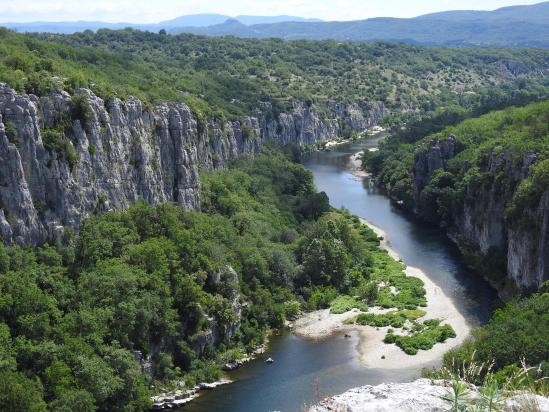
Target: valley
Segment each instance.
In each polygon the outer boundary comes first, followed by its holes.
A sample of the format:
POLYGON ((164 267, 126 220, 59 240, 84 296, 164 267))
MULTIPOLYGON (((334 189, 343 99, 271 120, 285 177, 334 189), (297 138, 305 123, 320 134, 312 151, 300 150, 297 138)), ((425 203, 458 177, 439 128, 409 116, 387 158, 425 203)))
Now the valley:
MULTIPOLYGON (((440 36, 440 43, 466 47, 435 47, 388 40, 367 42, 337 35, 294 37, 289 27, 330 27, 343 25, 282 16, 261 17, 260 26, 273 36, 214 33, 207 23, 186 33, 102 25, 80 32, 18 32, 0 27, 0 411, 141 411, 178 408, 182 411, 347 410, 369 411, 368 396, 386 408, 411 412, 409 388, 415 388, 433 412, 441 402, 453 410, 496 410, 533 403, 532 410, 544 410, 549 390, 549 52, 542 37, 532 40, 510 15, 516 13, 533 28, 544 25, 544 4, 487 12, 452 12, 423 16, 397 23, 427 26, 440 36), (485 28, 483 41, 445 39, 439 27, 485 28), (521 39, 504 47, 493 39, 503 21, 514 21, 521 39)), ((258 30, 257 17, 242 15, 247 30, 258 30)), ((208 22, 223 15, 202 15, 208 22)), ((376 19, 361 24, 393 23, 376 19)))

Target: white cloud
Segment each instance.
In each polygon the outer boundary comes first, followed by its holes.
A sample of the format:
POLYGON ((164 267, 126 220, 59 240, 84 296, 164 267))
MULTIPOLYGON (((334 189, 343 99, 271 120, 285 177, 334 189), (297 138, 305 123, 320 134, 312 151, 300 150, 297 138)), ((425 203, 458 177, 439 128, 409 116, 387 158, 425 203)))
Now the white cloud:
POLYGON ((70 0, 0 0, 0 22, 30 21, 97 20, 115 22, 156 22, 187 14, 204 13, 220 13, 234 16, 239 14, 258 15, 275 15, 286 14, 321 18, 327 20, 349 20, 383 16, 408 17, 435 11, 454 9, 492 9, 517 4, 534 4, 541 0, 456 0, 280 0, 274 1, 238 0, 70 0))

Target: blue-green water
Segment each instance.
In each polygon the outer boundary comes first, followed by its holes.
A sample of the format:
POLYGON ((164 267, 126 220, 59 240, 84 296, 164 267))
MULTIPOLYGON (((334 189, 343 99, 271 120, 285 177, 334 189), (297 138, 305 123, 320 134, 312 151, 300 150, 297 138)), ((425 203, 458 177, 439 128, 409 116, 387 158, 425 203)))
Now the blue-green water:
MULTIPOLYGON (((408 381, 420 376, 422 367, 390 371, 362 367, 356 348, 358 338, 354 333, 349 340, 339 335, 320 342, 303 339, 286 332, 272 337, 266 356, 275 359, 274 364, 267 364, 259 359, 228 375, 236 382, 204 394, 181 410, 199 412, 213 411, 236 412, 301 411, 306 404, 314 403, 319 397, 342 392, 353 387, 390 381, 408 381)), ((488 284, 462 264, 458 251, 440 231, 416 221, 393 206, 389 199, 372 186, 368 179, 357 178, 348 171, 349 157, 360 150, 378 145, 375 139, 353 144, 339 146, 332 152, 313 153, 305 166, 312 171, 318 189, 327 193, 333 207, 345 207, 353 213, 371 222, 385 231, 392 246, 406 264, 420 268, 453 300, 471 324, 477 325, 487 320, 491 312, 495 294, 488 284)))

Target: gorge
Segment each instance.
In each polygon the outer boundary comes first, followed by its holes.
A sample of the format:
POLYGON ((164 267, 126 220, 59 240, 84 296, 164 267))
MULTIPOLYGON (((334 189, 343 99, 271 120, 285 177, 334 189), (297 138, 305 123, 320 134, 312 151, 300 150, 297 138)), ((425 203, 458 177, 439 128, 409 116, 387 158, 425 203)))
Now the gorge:
MULTIPOLYGON (((385 382, 407 382, 421 376, 421 369, 439 366, 440 360, 420 362, 411 367, 392 368, 384 365, 384 360, 377 360, 375 366, 366 366, 361 362, 358 350, 360 343, 359 332, 351 332, 353 338, 345 339, 342 330, 334 336, 319 340, 306 339, 287 332, 272 337, 264 357, 269 356, 276 360, 273 365, 266 365, 261 358, 244 366, 239 370, 228 375, 234 383, 203 394, 181 410, 200 412, 215 410, 242 412, 250 410, 274 410, 295 411, 319 401, 318 392, 323 397, 339 393, 360 385, 375 385, 385 382)), ((349 160, 352 155, 377 146, 379 138, 337 146, 333 151, 313 153, 304 165, 312 171, 316 186, 327 193, 333 206, 338 208, 342 207, 378 226, 384 230, 392 247, 400 254, 405 264, 421 268, 452 301, 471 326, 477 326, 487 321, 490 316, 496 296, 492 288, 476 274, 462 263, 459 252, 446 237, 435 228, 426 228, 391 205, 391 200, 373 186, 369 178, 358 178, 353 175, 349 160)), ((424 354, 417 354, 421 358, 425 358, 424 354)))
POLYGON ((141 411, 179 406, 202 387, 201 395, 183 408, 193 411, 299 410, 358 385, 385 385, 350 392, 361 397, 416 385, 425 388, 425 381, 408 383, 421 375, 455 390, 476 384, 475 408, 489 390, 498 397, 523 389, 546 397, 549 368, 549 268, 548 53, 545 49, 423 47, 396 43, 262 40, 103 29, 68 35, 46 33, 20 34, 0 27, 0 411, 141 411), (235 382, 217 388, 215 382, 228 377, 235 382))
POLYGON ((548 231, 547 178, 545 154, 547 149, 546 127, 547 121, 547 103, 543 102, 520 108, 511 108, 468 120, 405 146, 398 142, 398 138, 369 160, 378 175, 378 181, 388 189, 390 195, 407 209, 426 221, 444 228, 460 248, 470 263, 486 276, 499 291, 502 297, 508 299, 519 290, 535 290, 549 278, 547 235, 548 231), (382 158, 385 164, 379 168, 373 164, 382 158), (398 167, 386 167, 397 159, 398 167), (538 121, 543 124, 538 132, 536 125, 538 121))

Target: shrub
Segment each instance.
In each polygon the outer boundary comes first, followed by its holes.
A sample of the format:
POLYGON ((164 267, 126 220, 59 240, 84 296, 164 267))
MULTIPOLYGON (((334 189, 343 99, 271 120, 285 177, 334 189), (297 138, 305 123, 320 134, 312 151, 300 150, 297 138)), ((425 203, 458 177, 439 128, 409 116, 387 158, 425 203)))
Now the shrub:
POLYGON ((58 124, 56 127, 43 129, 41 131, 41 135, 44 146, 49 152, 55 152, 64 157, 68 164, 71 172, 78 161, 78 154, 72 143, 66 136, 62 125, 58 124))
POLYGON ((8 139, 10 143, 14 144, 15 146, 19 148, 21 143, 19 138, 17 129, 14 123, 10 122, 7 122, 4 124, 5 128, 5 132, 8 139))
POLYGON ((368 310, 368 306, 360 301, 350 296, 346 295, 340 295, 331 303, 331 307, 330 312, 334 314, 341 314, 349 311, 355 308, 365 311, 368 310))
POLYGON ((336 298, 338 294, 336 290, 331 287, 321 286, 313 289, 312 293, 307 303, 309 308, 314 309, 318 309, 325 308, 329 307, 331 302, 336 298))
POLYGON ((284 305, 285 317, 289 319, 297 317, 300 314, 301 310, 301 306, 300 302, 296 300, 291 300, 293 301, 284 302, 284 305))
POLYGON ((454 358, 461 363, 471 358, 472 351, 476 353, 476 360, 480 362, 494 362, 494 368, 497 370, 511 364, 518 364, 523 358, 528 365, 538 365, 542 362, 547 361, 547 355, 549 351, 549 293, 539 293, 525 299, 512 301, 503 308, 496 310, 490 321, 484 326, 473 332, 473 338, 457 349, 446 354, 444 358, 444 365, 450 369, 454 358))
POLYGON ((243 140, 248 141, 254 140, 256 136, 255 133, 255 129, 250 125, 246 124, 242 126, 242 134, 243 140))
POLYGON ((378 327, 382 327, 391 326, 397 328, 402 328, 407 320, 413 321, 425 315, 425 312, 421 310, 403 310, 399 311, 395 311, 382 314, 375 314, 367 313, 358 315, 355 322, 362 325, 366 325, 378 327))
POLYGON ((94 115, 93 111, 85 95, 76 95, 72 97, 70 105, 71 107, 71 116, 73 120, 80 120, 84 130, 89 131, 94 115))
POLYGON ((387 334, 384 341, 388 343, 394 343, 408 354, 413 355, 417 354, 418 350, 429 350, 437 343, 443 343, 449 338, 455 338, 456 334, 453 328, 447 324, 441 325, 439 320, 426 320, 423 324, 423 326, 420 331, 416 332, 409 336, 403 336, 390 333, 387 334))

